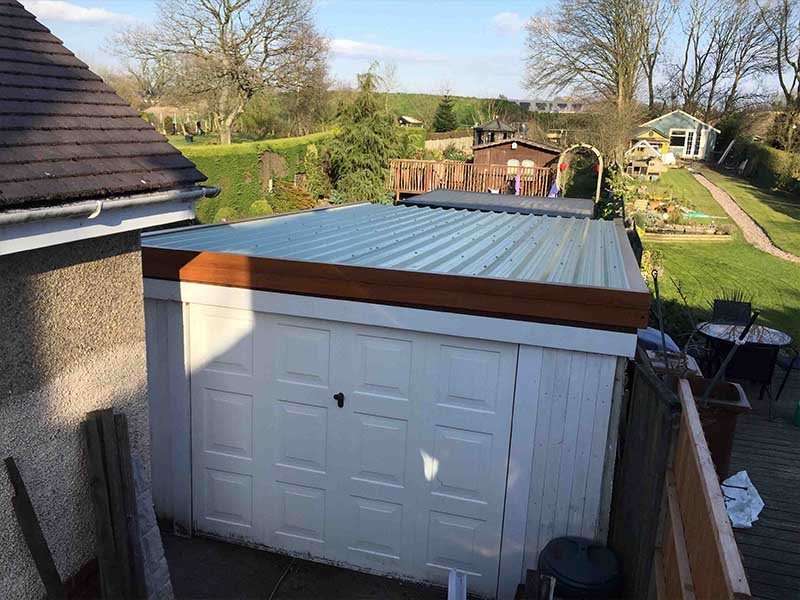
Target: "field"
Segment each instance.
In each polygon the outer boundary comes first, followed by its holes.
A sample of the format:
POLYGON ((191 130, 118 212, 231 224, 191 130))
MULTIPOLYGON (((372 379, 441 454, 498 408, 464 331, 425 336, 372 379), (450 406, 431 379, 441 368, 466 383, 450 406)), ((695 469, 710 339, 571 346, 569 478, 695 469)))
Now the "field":
POLYGON ((730 194, 744 211, 763 228, 775 245, 784 250, 800 256, 800 198, 793 198, 786 194, 770 191, 753 185, 744 179, 733 177, 708 169, 704 169, 703 174, 714 183, 730 194))
MULTIPOLYGON (((752 302, 755 309, 761 311, 760 322, 782 329, 800 342, 800 270, 797 265, 769 255, 749 246, 736 228, 729 242, 712 242, 675 240, 657 242, 643 238, 645 248, 656 254, 656 261, 664 268, 660 284, 662 295, 668 304, 667 309, 672 331, 675 335, 687 334, 690 327, 681 295, 685 296, 690 311, 695 319, 707 318, 713 299, 733 290, 741 290, 752 302)), ((685 171, 670 171, 670 177, 662 178, 661 185, 671 186, 697 209, 708 214, 719 214, 719 208, 704 188, 685 171)))
MULTIPOLYGON (((437 107, 441 100, 441 95, 394 92, 386 95, 387 107, 392 114, 411 116, 423 120, 426 127, 430 127, 437 107)), ((474 97, 461 97, 453 96, 454 112, 460 126, 471 127, 483 118, 481 108, 486 100, 474 97)), ((335 94, 343 95, 353 92, 335 92, 335 94)))
POLYGON ((173 136, 169 141, 177 147, 208 176, 207 184, 221 187, 222 193, 216 198, 203 199, 197 206, 198 219, 204 223, 255 216, 268 213, 264 203, 266 196, 261 183, 259 156, 265 151, 277 152, 285 157, 291 174, 301 165, 307 145, 319 142, 331 136, 330 131, 298 137, 259 141, 234 143, 228 146, 202 142, 186 143, 182 136, 173 136))

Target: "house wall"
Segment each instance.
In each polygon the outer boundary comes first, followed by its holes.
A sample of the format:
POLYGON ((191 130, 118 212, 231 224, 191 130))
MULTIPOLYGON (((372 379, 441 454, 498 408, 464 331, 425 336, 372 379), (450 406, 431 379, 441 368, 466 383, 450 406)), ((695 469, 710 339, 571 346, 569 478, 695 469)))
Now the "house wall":
POLYGON ((548 166, 555 165, 559 156, 539 149, 529 147, 518 143, 516 149, 512 149, 512 143, 473 150, 473 159, 474 163, 483 165, 490 164, 500 164, 505 165, 509 159, 526 160, 533 160, 537 167, 548 166))
MULTIPOLYGON (((149 447, 144 323, 139 232, 130 232, 0 257, 0 405, 0 457, 14 456, 24 480, 62 580, 72 576, 95 555, 94 516, 90 498, 85 445, 79 427, 87 411, 111 407, 128 415, 133 449, 149 465, 149 447)), ((10 485, 6 476, 0 476, 0 595, 4 598, 43 598, 44 590, 12 510, 10 485)))
MULTIPOLYGON (((669 136, 671 130, 678 129, 691 130, 695 132, 695 136, 699 136, 702 134, 699 156, 702 159, 709 159, 715 147, 716 136, 716 132, 708 125, 700 123, 679 112, 664 115, 662 118, 653 121, 652 125, 669 136)), ((669 150, 673 152, 677 157, 684 157, 683 147, 669 147, 669 150)))

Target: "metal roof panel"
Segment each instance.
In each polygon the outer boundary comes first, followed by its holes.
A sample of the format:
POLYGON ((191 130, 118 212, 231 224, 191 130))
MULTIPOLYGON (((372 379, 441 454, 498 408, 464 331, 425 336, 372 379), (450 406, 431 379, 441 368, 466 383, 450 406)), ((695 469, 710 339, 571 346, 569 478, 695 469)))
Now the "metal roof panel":
POLYGON ((145 247, 203 252, 221 252, 257 257, 408 271, 640 291, 646 290, 641 278, 625 268, 627 255, 632 259, 632 250, 620 227, 610 221, 505 213, 479 212, 440 208, 361 204, 232 223, 145 234, 142 241, 145 247))

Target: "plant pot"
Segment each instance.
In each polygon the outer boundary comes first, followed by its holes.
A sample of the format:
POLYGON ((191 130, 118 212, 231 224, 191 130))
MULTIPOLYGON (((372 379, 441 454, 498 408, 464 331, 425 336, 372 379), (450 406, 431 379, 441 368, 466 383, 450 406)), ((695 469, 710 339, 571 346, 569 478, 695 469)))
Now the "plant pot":
POLYGON ((744 390, 739 384, 727 382, 719 382, 715 387, 705 406, 701 405, 701 398, 712 380, 706 378, 694 376, 687 376, 688 380, 692 389, 711 456, 720 482, 729 476, 730 464, 732 449, 738 416, 744 413, 750 412, 751 408, 744 390))

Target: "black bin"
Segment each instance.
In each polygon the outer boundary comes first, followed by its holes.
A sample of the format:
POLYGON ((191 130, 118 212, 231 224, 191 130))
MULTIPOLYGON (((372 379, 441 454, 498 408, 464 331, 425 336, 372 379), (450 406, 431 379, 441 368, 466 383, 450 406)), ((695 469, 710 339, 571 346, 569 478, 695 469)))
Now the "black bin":
POLYGON ((568 536, 552 539, 539 554, 538 567, 541 574, 553 576, 556 580, 555 595, 566 598, 583 598, 602 599, 619 597, 622 581, 619 562, 613 551, 586 538, 568 536))

